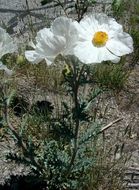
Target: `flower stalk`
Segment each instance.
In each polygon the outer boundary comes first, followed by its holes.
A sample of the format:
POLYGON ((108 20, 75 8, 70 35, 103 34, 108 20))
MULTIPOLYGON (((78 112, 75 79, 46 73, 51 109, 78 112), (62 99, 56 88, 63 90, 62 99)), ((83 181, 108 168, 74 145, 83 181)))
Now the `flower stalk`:
POLYGON ((73 98, 74 110, 75 127, 74 136, 74 145, 73 152, 69 166, 67 175, 71 173, 70 172, 72 168, 73 167, 77 152, 78 148, 78 138, 80 123, 78 114, 79 110, 78 94, 80 83, 80 79, 84 71, 84 69, 85 65, 84 64, 79 72, 77 70, 76 64, 73 63, 73 80, 71 81, 72 85, 71 84, 72 88, 73 95, 72 98, 73 98))

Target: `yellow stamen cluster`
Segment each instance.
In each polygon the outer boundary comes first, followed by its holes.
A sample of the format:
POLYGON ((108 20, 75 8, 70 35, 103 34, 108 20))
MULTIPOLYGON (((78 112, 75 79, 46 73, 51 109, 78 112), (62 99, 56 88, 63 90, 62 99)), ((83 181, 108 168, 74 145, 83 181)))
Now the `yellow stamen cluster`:
POLYGON ((105 45, 108 40, 108 34, 105 32, 99 31, 95 33, 93 37, 92 42, 95 46, 100 47, 105 45))

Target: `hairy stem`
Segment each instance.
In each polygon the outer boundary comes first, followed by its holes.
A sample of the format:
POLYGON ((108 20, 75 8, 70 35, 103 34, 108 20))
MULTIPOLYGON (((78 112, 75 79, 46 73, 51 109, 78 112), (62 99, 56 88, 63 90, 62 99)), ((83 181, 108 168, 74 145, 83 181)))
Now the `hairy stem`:
POLYGON ((79 107, 78 96, 78 92, 80 81, 81 76, 84 70, 84 64, 82 67, 79 73, 78 74, 76 66, 77 65, 73 64, 73 82, 72 87, 73 95, 74 109, 75 125, 75 129, 74 144, 73 152, 69 166, 68 170, 68 174, 67 175, 69 174, 74 164, 75 158, 76 158, 76 154, 78 149, 78 142, 79 126, 80 124, 78 115, 79 107))
POLYGON ((69 17, 64 7, 63 3, 59 0, 57 0, 58 4, 60 5, 64 12, 67 18, 69 17))

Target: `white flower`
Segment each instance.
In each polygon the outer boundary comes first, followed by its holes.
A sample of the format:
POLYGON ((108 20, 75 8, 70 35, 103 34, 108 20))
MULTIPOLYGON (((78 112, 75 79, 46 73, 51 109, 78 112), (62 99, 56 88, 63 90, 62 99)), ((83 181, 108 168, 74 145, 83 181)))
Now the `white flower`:
POLYGON ((76 26, 77 22, 71 20, 73 19, 69 19, 65 17, 60 17, 56 19, 55 20, 50 28, 45 28, 41 30, 37 33, 36 40, 36 45, 32 43, 31 42, 31 46, 35 49, 34 50, 30 50, 25 52, 25 55, 28 60, 33 63, 38 63, 44 59, 45 59, 48 65, 52 63, 58 54, 66 55, 73 54, 73 48, 75 44, 77 38, 77 34, 75 24, 76 26))
POLYGON ((78 26, 77 24, 76 26, 78 30, 79 38, 77 42, 76 46, 74 49, 74 54, 83 62, 87 64, 94 63, 101 63, 99 62, 110 60, 115 63, 119 61, 120 60, 120 56, 133 52, 133 41, 130 35, 124 32, 122 26, 115 21, 115 19, 111 18, 104 14, 93 14, 89 16, 87 16, 83 19, 81 21, 78 26))
POLYGON ((17 46, 16 45, 13 41, 13 40, 10 36, 4 29, 0 28, 0 58, 4 55, 8 53, 12 53, 16 51, 17 50, 17 46))
MULTIPOLYGON (((12 53, 16 51, 17 50, 17 46, 16 45, 13 41, 13 40, 5 30, 0 27, 0 58, 1 60, 2 56, 8 53, 12 53)), ((4 63, 0 62, 0 70, 4 70, 8 75, 11 75, 12 74, 12 70, 10 70, 7 68, 8 67, 2 64, 4 63)))

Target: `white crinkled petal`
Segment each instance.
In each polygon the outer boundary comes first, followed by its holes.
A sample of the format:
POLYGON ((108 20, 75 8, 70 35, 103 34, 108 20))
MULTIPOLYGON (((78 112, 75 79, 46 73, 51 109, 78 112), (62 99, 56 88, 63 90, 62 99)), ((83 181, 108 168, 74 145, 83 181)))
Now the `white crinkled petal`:
POLYGON ((106 49, 106 47, 102 47, 98 48, 92 45, 92 43, 90 43, 86 41, 87 42, 82 42, 77 45, 74 50, 75 55, 84 63, 88 64, 95 63, 101 63, 102 61, 106 61, 108 60, 113 62, 117 62, 121 59, 120 58, 116 56, 106 49))
POLYGON ((38 53, 37 54, 35 50, 28 50, 30 51, 25 51, 25 55, 26 59, 34 64, 36 64, 43 60, 43 56, 42 58, 38 53))
POLYGON ((36 52, 46 58, 50 56, 51 57, 55 57, 59 54, 64 52, 66 46, 66 42, 65 38, 61 36, 57 36, 53 34, 50 30, 46 30, 45 36, 46 37, 42 39, 42 37, 43 33, 40 37, 40 39, 38 35, 38 42, 36 46, 36 52))
POLYGON ((25 54, 26 58, 33 63, 39 63, 44 58, 49 66, 54 60, 57 55, 61 53, 62 55, 65 50, 66 46, 66 42, 65 38, 61 36, 55 35, 51 32, 49 28, 45 28, 41 30, 37 33, 36 40, 37 44, 35 45, 31 43, 31 46, 34 47, 35 50, 33 51, 26 51, 25 54))
POLYGON ((0 28, 0 58, 4 55, 8 53, 12 53, 16 51, 17 50, 17 46, 14 42, 13 40, 7 32, 6 34, 6 31, 4 29, 0 28))
POLYGON ((76 25, 78 25, 80 24, 76 21, 73 22, 72 19, 71 19, 64 17, 60 17, 56 19, 55 19, 51 27, 51 31, 52 31, 54 35, 63 36, 65 38, 66 46, 64 52, 64 54, 72 54, 73 52, 73 48, 75 44, 78 39, 78 31, 76 25))
POLYGON ((47 64, 51 64, 53 62, 57 55, 61 54, 64 55, 73 54, 73 49, 75 45, 78 38, 78 33, 75 25, 79 23, 71 21, 73 20, 65 17, 60 17, 56 19, 55 20, 52 25, 51 28, 45 28, 41 30, 37 33, 36 40, 36 45, 35 45, 31 43, 31 45, 35 50, 35 52, 30 51, 26 53, 27 60, 34 61, 34 58, 36 63, 36 54, 40 56, 41 58, 46 60, 47 64))
POLYGON ((55 19, 52 25, 50 30, 52 31, 54 35, 64 36, 64 37, 68 36, 68 37, 70 36, 71 38, 71 34, 73 37, 73 35, 77 35, 76 24, 78 24, 78 22, 76 21, 71 21, 73 20, 65 17, 60 16, 62 17, 60 17, 55 19))
MULTIPOLYGON (((87 39, 90 40, 90 38, 94 35, 89 31, 91 30, 86 30, 84 26, 83 28, 81 25, 81 22, 79 25, 79 23, 75 25, 76 29, 78 32, 78 37, 76 41, 77 44, 79 40, 80 41, 86 41, 87 39)), ((85 26, 85 23, 84 24, 85 26)))
POLYGON ((63 36, 67 35, 72 31, 71 28, 72 23, 72 19, 69 19, 65 17, 58 17, 60 18, 56 18, 52 24, 51 28, 51 32, 52 30, 53 34, 63 36))
POLYGON ((80 34, 83 38, 87 38, 91 36, 93 36, 94 33, 98 31, 102 31, 107 32, 111 31, 122 32, 123 30, 123 29, 122 25, 118 24, 115 19, 109 17, 105 14, 101 13, 97 14, 91 14, 87 16, 83 17, 85 18, 81 20, 80 25, 81 26, 77 26, 78 28, 78 30, 80 34))
POLYGON ((91 15, 87 16, 86 16, 80 21, 80 25, 86 32, 91 34, 95 32, 96 32, 96 31, 98 28, 98 21, 96 19, 94 14, 91 15))
POLYGON ((117 56, 113 54, 104 46, 102 49, 102 56, 101 57, 102 61, 110 61, 114 63, 118 63, 120 61, 120 57, 117 56))
POLYGON ((113 38, 108 41, 106 45, 107 49, 113 53, 114 54, 118 56, 122 56, 133 52, 133 41, 130 35, 126 33, 122 32, 124 33, 118 33, 116 37, 115 35, 115 38, 113 38))
POLYGON ((114 18, 109 17, 105 14, 104 13, 101 13, 97 14, 93 14, 94 16, 98 22, 98 29, 103 29, 103 28, 108 31, 113 30, 119 32, 117 31, 122 32, 123 30, 123 29, 122 25, 118 24, 114 18))
POLYGON ((39 42, 44 40, 46 37, 46 35, 49 31, 50 33, 50 28, 44 28, 42 29, 38 32, 37 33, 36 39, 36 43, 40 43, 39 42))
POLYGON ((80 41, 92 40, 93 37, 95 33, 99 31, 103 31, 105 32, 109 31, 108 21, 108 17, 104 14, 91 14, 86 16, 85 16, 76 27, 77 28, 80 41))
POLYGON ((75 56, 76 56, 80 59, 79 60, 86 64, 94 63, 98 63, 100 61, 98 60, 99 50, 95 48, 94 47, 90 42, 87 41, 82 43, 78 43, 78 45, 74 48, 74 52, 75 56))
POLYGON ((4 70, 7 75, 11 76, 13 73, 14 72, 6 67, 8 66, 4 65, 0 60, 0 70, 4 70))
POLYGON ((108 22, 109 28, 108 30, 110 31, 110 30, 118 32, 123 32, 123 28, 122 25, 118 24, 114 18, 109 18, 109 24, 108 22))

